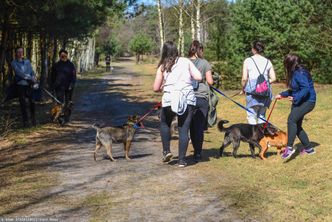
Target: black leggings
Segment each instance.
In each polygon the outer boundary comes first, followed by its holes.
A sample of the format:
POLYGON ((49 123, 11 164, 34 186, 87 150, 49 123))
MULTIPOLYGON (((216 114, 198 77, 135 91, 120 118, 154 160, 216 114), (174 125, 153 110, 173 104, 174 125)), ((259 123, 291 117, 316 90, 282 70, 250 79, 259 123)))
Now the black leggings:
POLYGON ((207 117, 209 106, 208 100, 201 98, 198 97, 196 101, 195 111, 194 112, 193 117, 190 128, 190 135, 193 147, 194 147, 194 155, 196 155, 201 154, 204 137, 204 132, 207 128, 207 117))
POLYGON ((313 110, 315 106, 315 102, 305 102, 299 106, 292 106, 291 112, 288 117, 288 142, 287 146, 292 147, 294 143, 296 137, 297 135, 304 147, 305 148, 309 148, 310 146, 310 142, 308 137, 302 126, 303 119, 305 115, 313 110))
MULTIPOLYGON (((183 161, 185 158, 189 140, 189 136, 188 135, 194 108, 194 106, 188 104, 187 109, 183 115, 178 115, 178 120, 179 142, 179 161, 183 161)), ((160 124, 160 130, 163 148, 163 152, 165 153, 170 152, 170 144, 171 136, 170 129, 172 121, 176 115, 177 114, 172 111, 170 106, 166 107, 163 107, 161 111, 160 124)))
POLYGON ((35 121, 35 104, 33 100, 32 99, 32 91, 30 87, 30 86, 17 85, 17 89, 20 106, 22 115, 22 119, 25 124, 28 120, 27 104, 26 100, 28 99, 29 103, 30 117, 33 122, 35 121))

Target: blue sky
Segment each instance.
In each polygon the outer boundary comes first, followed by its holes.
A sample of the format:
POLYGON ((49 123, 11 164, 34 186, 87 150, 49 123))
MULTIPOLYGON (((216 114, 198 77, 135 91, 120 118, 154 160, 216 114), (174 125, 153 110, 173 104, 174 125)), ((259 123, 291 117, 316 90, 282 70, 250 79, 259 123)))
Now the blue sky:
POLYGON ((147 4, 154 4, 155 2, 155 0, 140 0, 137 2, 141 2, 147 4))

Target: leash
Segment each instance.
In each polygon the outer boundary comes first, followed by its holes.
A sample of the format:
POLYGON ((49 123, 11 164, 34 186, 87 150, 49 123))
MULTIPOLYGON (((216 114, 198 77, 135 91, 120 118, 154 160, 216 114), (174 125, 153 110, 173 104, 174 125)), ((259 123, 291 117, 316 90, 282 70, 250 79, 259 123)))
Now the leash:
MULTIPOLYGON (((237 102, 231 98, 229 97, 224 93, 218 89, 214 87, 211 86, 212 89, 217 92, 221 95, 227 99, 231 101, 237 105, 241 108, 247 111, 252 114, 256 114, 254 113, 250 110, 241 104, 237 102)), ((268 124, 269 123, 268 120, 265 119, 259 116, 258 117, 259 119, 265 122, 265 124, 268 124)), ((280 128, 279 128, 273 124, 271 123, 269 124, 273 125, 276 128, 280 130, 280 128)))
POLYGON ((62 105, 64 104, 62 103, 54 96, 47 90, 44 88, 42 89, 52 98, 58 103, 62 105))
POLYGON ((242 92, 237 92, 237 93, 229 97, 232 98, 240 94, 242 92))
POLYGON ((266 128, 272 113, 276 104, 277 100, 276 98, 275 100, 272 107, 268 116, 267 121, 264 125, 263 128, 265 129, 266 128))
POLYGON ((141 127, 138 126, 138 123, 142 122, 147 116, 155 110, 160 108, 161 106, 161 102, 156 103, 146 114, 145 114, 140 118, 138 119, 134 125, 135 130, 136 129, 141 127))

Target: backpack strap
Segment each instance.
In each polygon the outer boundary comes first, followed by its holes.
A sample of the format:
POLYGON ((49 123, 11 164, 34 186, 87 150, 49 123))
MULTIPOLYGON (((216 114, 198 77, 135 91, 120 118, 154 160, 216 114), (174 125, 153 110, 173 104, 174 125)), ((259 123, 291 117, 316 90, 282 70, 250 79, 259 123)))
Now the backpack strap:
POLYGON ((253 61, 260 75, 264 75, 264 73, 268 65, 269 60, 267 59, 266 65, 263 71, 263 73, 261 73, 254 59, 252 58, 254 57, 250 57, 253 61))

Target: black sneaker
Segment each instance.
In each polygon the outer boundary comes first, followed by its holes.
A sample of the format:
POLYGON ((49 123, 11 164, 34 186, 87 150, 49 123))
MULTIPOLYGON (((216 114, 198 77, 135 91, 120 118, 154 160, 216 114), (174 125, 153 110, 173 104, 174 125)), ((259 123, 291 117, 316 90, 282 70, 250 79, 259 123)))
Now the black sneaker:
POLYGON ((163 155, 162 161, 165 162, 169 162, 173 156, 171 152, 166 152, 168 153, 164 152, 163 155))
POLYGON ((202 159, 202 158, 201 154, 195 154, 194 157, 194 161, 197 163, 201 161, 202 159))
POLYGON ((183 161, 185 160, 180 160, 178 163, 178 167, 181 168, 183 168, 187 166, 187 162, 183 161))

